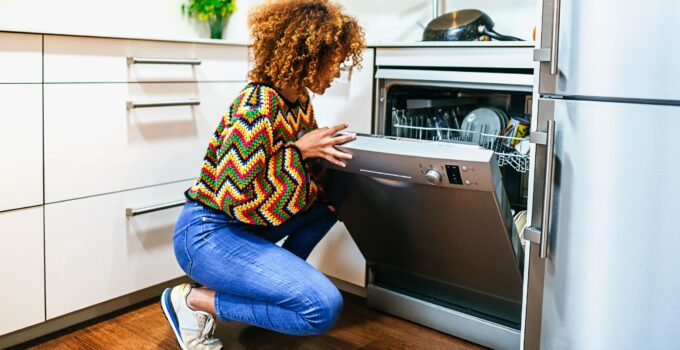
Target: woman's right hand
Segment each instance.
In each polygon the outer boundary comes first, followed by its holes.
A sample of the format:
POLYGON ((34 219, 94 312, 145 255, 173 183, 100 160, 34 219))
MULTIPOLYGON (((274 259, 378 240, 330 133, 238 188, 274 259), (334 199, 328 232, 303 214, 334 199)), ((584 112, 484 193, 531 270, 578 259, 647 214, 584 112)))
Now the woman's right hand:
POLYGON ((304 135, 293 144, 301 151, 303 159, 312 158, 322 158, 337 166, 345 167, 345 163, 341 160, 352 159, 352 155, 335 149, 333 146, 345 143, 350 141, 356 139, 356 135, 350 134, 334 137, 333 135, 349 126, 346 124, 339 124, 331 127, 325 127, 314 130, 304 135))

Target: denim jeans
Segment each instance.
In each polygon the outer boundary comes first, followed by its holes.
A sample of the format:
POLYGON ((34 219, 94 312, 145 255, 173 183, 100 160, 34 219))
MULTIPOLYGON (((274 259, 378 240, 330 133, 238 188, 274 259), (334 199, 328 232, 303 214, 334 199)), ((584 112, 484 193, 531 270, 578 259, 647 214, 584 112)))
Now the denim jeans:
POLYGON ((175 255, 180 266, 191 279, 215 291, 215 308, 218 318, 225 321, 237 321, 284 333, 298 335, 309 335, 322 333, 332 327, 338 318, 342 309, 343 300, 337 288, 321 273, 305 261, 314 247, 335 223, 337 219, 324 204, 316 203, 306 212, 297 214, 279 226, 267 227, 244 224, 221 212, 194 201, 189 201, 184 207, 175 227, 174 238, 175 255), (282 247, 274 244, 288 235, 282 247))

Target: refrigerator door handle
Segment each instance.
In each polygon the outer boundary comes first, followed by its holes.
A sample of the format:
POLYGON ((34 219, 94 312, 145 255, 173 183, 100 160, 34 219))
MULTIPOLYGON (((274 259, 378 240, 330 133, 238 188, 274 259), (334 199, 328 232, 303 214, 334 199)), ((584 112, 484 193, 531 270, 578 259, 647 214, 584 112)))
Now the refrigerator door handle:
POLYGON ((560 15, 560 0, 553 0, 551 43, 551 48, 545 48, 535 49, 533 53, 533 60, 536 62, 550 62, 550 75, 557 75, 558 69, 558 57, 559 37, 560 15))
POLYGON ((542 133, 538 132, 532 133, 530 141, 535 144, 546 145, 546 165, 542 219, 540 229, 532 226, 525 228, 524 237, 528 240, 540 244, 539 256, 543 259, 547 258, 548 241, 547 236, 550 229, 550 221, 552 214, 552 201, 554 173, 555 145, 554 141, 555 135, 555 120, 547 120, 547 133, 542 133))
POLYGON ((560 13, 560 0, 554 0, 552 24, 551 43, 550 71, 550 75, 557 75, 558 67, 558 57, 559 35, 560 13))

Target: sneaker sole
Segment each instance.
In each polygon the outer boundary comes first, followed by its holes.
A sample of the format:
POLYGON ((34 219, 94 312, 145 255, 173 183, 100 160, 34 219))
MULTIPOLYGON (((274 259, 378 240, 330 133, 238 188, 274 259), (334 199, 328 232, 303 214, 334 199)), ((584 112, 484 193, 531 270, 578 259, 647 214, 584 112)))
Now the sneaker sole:
POLYGON ((162 294, 161 299, 161 307, 166 318, 170 324, 172 329, 176 336, 176 338, 182 350, 188 350, 183 343, 176 315, 173 308, 171 306, 170 298, 171 288, 166 288, 162 294))

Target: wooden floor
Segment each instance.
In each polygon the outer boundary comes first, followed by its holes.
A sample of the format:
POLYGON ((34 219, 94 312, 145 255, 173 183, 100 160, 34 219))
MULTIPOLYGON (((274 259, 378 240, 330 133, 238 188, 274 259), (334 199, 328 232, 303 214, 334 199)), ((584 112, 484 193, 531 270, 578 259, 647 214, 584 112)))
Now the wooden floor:
MULTIPOLYGON (((407 321, 367 308, 364 299, 347 293, 343 293, 345 303, 342 316, 333 329, 323 335, 302 337, 286 335, 235 322, 219 323, 214 334, 223 341, 226 349, 366 349, 484 349, 479 346, 407 321)), ((159 303, 153 300, 124 310, 112 315, 78 325, 54 335, 24 344, 19 348, 43 349, 179 349, 174 335, 161 310, 159 303)))

